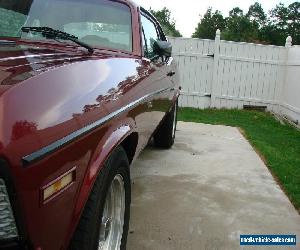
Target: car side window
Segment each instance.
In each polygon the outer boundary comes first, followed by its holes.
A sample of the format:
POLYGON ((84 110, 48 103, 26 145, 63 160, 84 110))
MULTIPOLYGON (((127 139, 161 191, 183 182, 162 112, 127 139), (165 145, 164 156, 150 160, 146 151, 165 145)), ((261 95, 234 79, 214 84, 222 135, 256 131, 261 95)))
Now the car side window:
POLYGON ((141 20, 143 33, 143 43, 144 55, 145 57, 150 59, 154 57, 155 55, 153 49, 153 45, 155 41, 159 40, 159 37, 155 23, 152 21, 147 17, 142 14, 141 16, 141 20))

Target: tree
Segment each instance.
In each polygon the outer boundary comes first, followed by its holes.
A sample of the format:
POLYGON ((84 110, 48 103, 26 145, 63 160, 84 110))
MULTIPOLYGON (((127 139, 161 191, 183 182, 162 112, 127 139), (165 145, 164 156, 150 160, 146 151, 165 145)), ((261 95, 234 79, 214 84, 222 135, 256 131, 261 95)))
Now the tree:
POLYGON ((240 7, 236 7, 234 8, 229 12, 229 16, 232 17, 242 17, 244 16, 243 12, 244 11, 239 8, 240 7))
POLYGON ((284 46, 287 36, 292 36, 293 40, 293 44, 300 44, 300 2, 297 1, 287 6, 281 3, 275 6, 269 13, 265 13, 261 5, 257 2, 250 6, 248 12, 244 13, 243 10, 238 7, 233 8, 229 13, 229 17, 224 18, 219 10, 213 12, 211 7, 208 9, 198 24, 193 37, 200 38, 214 39, 216 30, 219 29, 222 31, 222 39, 236 41, 250 42, 259 43, 279 45, 284 46))
POLYGON ((213 39, 215 38, 215 34, 217 29, 223 30, 225 27, 225 20, 221 12, 217 10, 218 11, 213 12, 211 6, 206 12, 201 20, 198 24, 192 37, 197 38, 213 39))
POLYGON ((256 22, 257 23, 262 27, 266 24, 267 18, 267 16, 264 11, 261 5, 257 2, 256 2, 248 8, 250 9, 246 15, 252 22, 256 22))
POLYGON ((244 14, 242 10, 237 7, 232 9, 229 13, 229 17, 227 18, 226 19, 226 27, 223 33, 223 37, 222 38, 226 40, 236 41, 249 42, 254 42, 258 40, 259 40, 259 25, 257 22, 253 21, 250 20, 249 16, 245 15, 244 14))
POLYGON ((288 8, 288 22, 289 26, 288 31, 289 35, 291 35, 293 39, 295 44, 300 44, 300 2, 295 2, 291 4, 290 4, 288 8))
POLYGON ((288 9, 283 3, 279 3, 281 4, 276 5, 276 7, 271 10, 270 13, 270 21, 272 25, 276 26, 276 28, 280 30, 284 30, 287 29, 287 25, 288 9))
POLYGON ((176 24, 174 20, 174 19, 171 18, 171 11, 165 7, 161 10, 156 11, 151 9, 150 10, 150 11, 160 23, 164 32, 167 36, 177 37, 181 37, 182 36, 178 30, 176 28, 176 24))
POLYGON ((284 45, 287 36, 290 35, 292 36, 294 44, 300 44, 300 2, 295 2, 286 7, 282 2, 270 11, 270 17, 268 23, 262 30, 263 37, 271 43, 277 45, 284 45))

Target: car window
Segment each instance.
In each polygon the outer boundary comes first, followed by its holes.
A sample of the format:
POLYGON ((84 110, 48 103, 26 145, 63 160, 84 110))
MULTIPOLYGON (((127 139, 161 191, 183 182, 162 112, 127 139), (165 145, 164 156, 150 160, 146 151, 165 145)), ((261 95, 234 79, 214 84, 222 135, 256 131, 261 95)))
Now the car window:
POLYGON ((32 32, 28 34, 21 32, 21 27, 26 26, 43 27, 45 26, 72 34, 79 38, 79 40, 93 46, 97 46, 132 51, 132 20, 130 8, 126 5, 115 1, 101 0, 33 0, 27 1, 12 0, 8 1, 0 1, 0 36, 5 37, 19 37, 32 40, 36 39, 40 40, 45 39, 41 34, 32 32))
POLYGON ((20 29, 25 22, 26 21, 26 17, 24 14, 7 9, 3 8, 2 9, 0 5, 0 36, 7 37, 18 37, 19 35, 20 29))
POLYGON ((78 22, 74 23, 69 23, 64 25, 64 31, 77 37, 81 40, 91 45, 97 46, 101 46, 118 49, 130 51, 132 50, 131 31, 131 26, 127 25, 113 24, 100 23, 86 22, 78 22))
POLYGON ((150 59, 151 57, 152 59, 155 55, 153 51, 153 45, 155 41, 159 40, 159 36, 157 31, 155 23, 153 22, 148 18, 143 15, 141 15, 141 19, 143 34, 144 35, 143 40, 144 56, 150 59))

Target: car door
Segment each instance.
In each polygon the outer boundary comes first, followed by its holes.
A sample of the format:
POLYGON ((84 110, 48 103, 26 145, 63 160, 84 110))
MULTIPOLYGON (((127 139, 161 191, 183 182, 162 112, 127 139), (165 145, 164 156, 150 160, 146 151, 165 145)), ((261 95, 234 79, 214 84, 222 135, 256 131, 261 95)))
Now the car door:
POLYGON ((155 53, 153 44, 154 45, 155 41, 161 40, 165 40, 165 36, 163 34, 159 25, 151 15, 151 14, 144 10, 142 10, 141 13, 142 35, 143 57, 143 61, 149 64, 152 69, 152 73, 150 76, 151 81, 150 82, 151 86, 147 86, 151 93, 156 93, 152 95, 148 101, 148 110, 149 120, 147 128, 149 133, 148 136, 150 137, 160 122, 163 118, 165 114, 169 109, 171 105, 171 101, 174 87, 172 80, 171 66, 172 58, 158 57, 155 53))

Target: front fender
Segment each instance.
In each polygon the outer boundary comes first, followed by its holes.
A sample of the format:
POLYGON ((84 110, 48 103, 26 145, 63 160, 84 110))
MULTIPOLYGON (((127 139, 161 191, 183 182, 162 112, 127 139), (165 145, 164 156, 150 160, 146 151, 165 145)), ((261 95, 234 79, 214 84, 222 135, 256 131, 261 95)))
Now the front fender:
POLYGON ((72 219, 71 224, 69 228, 69 232, 67 235, 68 239, 64 242, 70 242, 70 241, 82 214, 83 210, 96 179, 105 162, 116 147, 117 147, 129 136, 133 133, 137 132, 136 126, 134 120, 129 118, 124 121, 120 122, 119 121, 116 125, 112 125, 100 141, 95 151, 92 156, 89 164, 86 171, 85 176, 82 182, 80 190, 76 201, 72 219))

